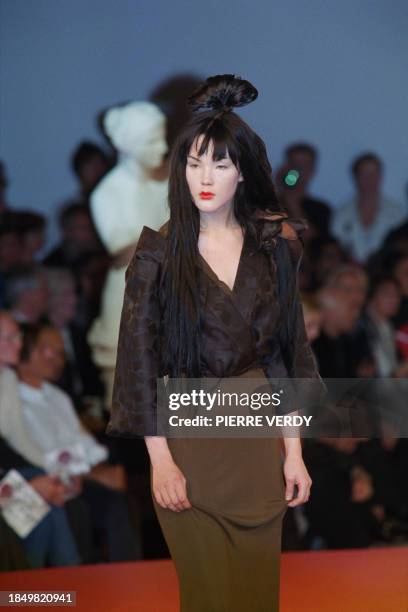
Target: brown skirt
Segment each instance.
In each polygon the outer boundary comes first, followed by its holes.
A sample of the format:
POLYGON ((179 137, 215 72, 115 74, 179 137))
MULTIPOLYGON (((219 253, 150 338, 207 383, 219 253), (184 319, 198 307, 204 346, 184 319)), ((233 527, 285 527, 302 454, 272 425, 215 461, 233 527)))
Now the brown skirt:
MULTIPOLYGON (((187 496, 193 508, 177 512, 159 506, 152 495, 156 512, 178 574, 180 593, 181 612, 247 612, 252 609, 261 612, 277 612, 279 608, 279 586, 282 519, 287 508, 279 442, 278 438, 193 438, 169 439, 168 444, 173 458, 187 480, 187 496)), ((246 378, 265 378, 263 370, 253 369, 242 375, 246 378)))

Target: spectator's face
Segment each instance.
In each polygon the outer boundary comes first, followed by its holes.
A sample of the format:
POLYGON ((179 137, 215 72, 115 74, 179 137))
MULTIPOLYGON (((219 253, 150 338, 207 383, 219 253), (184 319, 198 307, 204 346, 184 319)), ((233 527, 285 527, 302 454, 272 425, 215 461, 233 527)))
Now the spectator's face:
POLYGON ((337 329, 342 333, 346 333, 352 331, 356 326, 361 310, 359 304, 349 297, 345 295, 342 291, 337 288, 329 291, 330 298, 330 304, 328 313, 331 320, 336 323, 337 329))
POLYGON ((400 287, 401 292, 403 296, 408 296, 408 257, 404 257, 397 263, 394 269, 394 277, 397 281, 400 287))
POLYGON ((74 318, 77 305, 77 297, 73 280, 71 283, 67 278, 67 281, 60 285, 58 292, 52 295, 49 301, 49 310, 53 317, 54 323, 56 318, 61 326, 68 323, 74 318))
POLYGON ((24 246, 28 249, 30 253, 35 253, 39 251, 43 248, 45 240, 45 234, 44 230, 35 230, 33 231, 29 231, 24 234, 23 241, 24 246))
POLYGON ((343 257, 340 245, 334 242, 325 244, 320 251, 318 259, 315 260, 314 265, 315 272, 318 278, 323 282, 332 270, 337 268, 342 263, 343 257))
POLYGON ((360 304, 351 299, 344 299, 344 301, 340 301, 339 308, 339 313, 342 324, 342 328, 344 332, 348 332, 354 329, 358 321, 360 315, 361 309, 360 304))
POLYGON ((300 175, 299 182, 305 186, 309 183, 313 176, 315 172, 315 165, 313 157, 309 153, 301 151, 294 151, 288 158, 288 164, 291 168, 299 170, 300 175))
POLYGON ((27 362, 26 361, 25 368, 27 372, 44 381, 45 380, 53 381, 58 379, 62 372, 65 362, 65 353, 64 344, 61 335, 56 329, 50 328, 45 328, 40 334, 27 362))
POLYGON ((107 161, 100 155, 96 155, 83 162, 79 171, 79 179, 84 193, 86 194, 90 193, 107 171, 108 167, 107 161))
POLYGON ((6 315, 0 315, 0 365, 17 365, 18 362, 22 344, 22 336, 19 328, 12 318, 6 315))
POLYGON ((365 161, 359 165, 357 173, 355 177, 356 184, 359 191, 363 193, 375 193, 379 191, 381 184, 381 171, 379 165, 374 161, 365 161))
POLYGON ((367 290, 366 285, 364 278, 356 274, 343 274, 338 277, 336 285, 338 289, 344 293, 345 297, 356 303, 358 306, 362 307, 365 301, 366 297, 367 290))
POLYGON ((65 239, 86 250, 87 250, 94 246, 96 239, 96 233, 91 219, 89 215, 85 213, 78 213, 72 218, 68 222, 64 230, 65 239))
POLYGON ((46 312, 48 307, 49 293, 47 282, 42 274, 38 274, 37 277, 38 281, 35 287, 28 289, 24 292, 24 298, 30 305, 30 309, 33 314, 33 321, 38 321, 46 312))
POLYGON ((309 310, 311 311, 305 310, 304 315, 305 325, 307 337, 310 343, 317 339, 320 334, 321 324, 321 315, 319 311, 315 310, 309 310))
POLYGON ((400 293, 396 285, 392 282, 385 283, 382 283, 377 289, 372 299, 372 302, 378 312, 384 317, 388 319, 396 315, 399 309, 400 301, 400 293))
POLYGON ((0 236, 0 269, 6 271, 19 264, 21 259, 21 245, 19 237, 17 233, 11 232, 0 236))

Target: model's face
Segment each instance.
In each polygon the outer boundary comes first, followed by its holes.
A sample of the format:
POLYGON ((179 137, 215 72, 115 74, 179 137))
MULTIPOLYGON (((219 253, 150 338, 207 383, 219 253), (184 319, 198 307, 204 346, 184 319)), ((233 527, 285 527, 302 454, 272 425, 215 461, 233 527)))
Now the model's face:
POLYGON ((203 136, 201 136, 193 142, 187 159, 186 170, 186 178, 190 191, 193 202, 200 211, 208 213, 217 211, 226 206, 230 205, 234 196, 239 182, 243 181, 243 177, 230 158, 228 152, 224 159, 216 161, 212 159, 213 151, 213 143, 210 142, 206 153, 200 156, 198 151, 203 138, 203 136))

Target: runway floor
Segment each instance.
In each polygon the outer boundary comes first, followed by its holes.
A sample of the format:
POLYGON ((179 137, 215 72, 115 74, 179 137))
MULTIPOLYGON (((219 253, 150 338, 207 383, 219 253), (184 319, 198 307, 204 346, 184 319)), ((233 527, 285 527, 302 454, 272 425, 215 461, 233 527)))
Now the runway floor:
MULTIPOLYGON (((408 547, 355 550, 289 553, 282 554, 281 577, 281 612, 408 612, 408 547)), ((93 565, 70 568, 60 568, 6 573, 0 574, 0 590, 20 590, 76 591, 77 603, 74 609, 78 612, 178 612, 177 578, 173 564, 168 560, 126 563, 93 565)), ((36 609, 50 609, 43 606, 36 606, 36 609)))

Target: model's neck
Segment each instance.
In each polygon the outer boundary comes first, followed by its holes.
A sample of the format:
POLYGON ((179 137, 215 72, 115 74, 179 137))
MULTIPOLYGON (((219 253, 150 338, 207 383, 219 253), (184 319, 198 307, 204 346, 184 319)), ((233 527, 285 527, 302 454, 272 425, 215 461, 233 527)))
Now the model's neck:
POLYGON ((239 228, 240 226, 234 214, 232 202, 226 205, 214 212, 210 212, 200 211, 200 232, 211 233, 216 233, 239 228))

